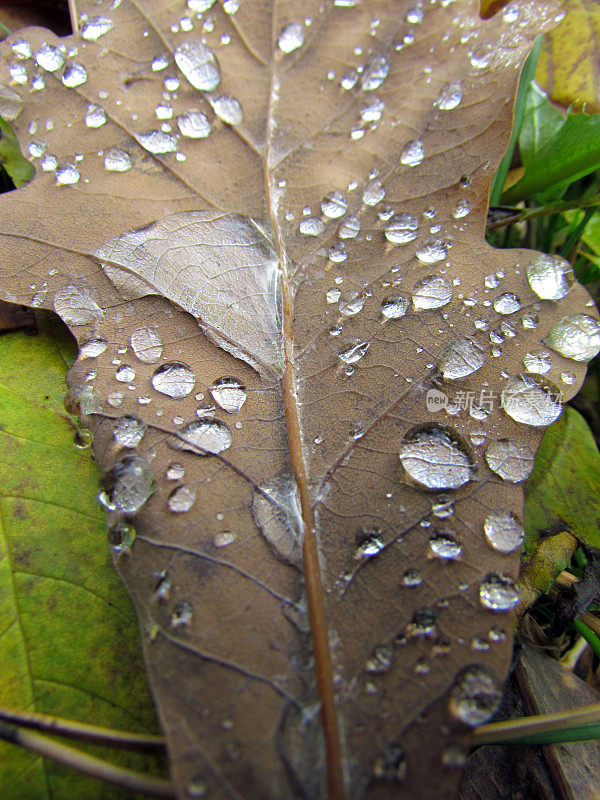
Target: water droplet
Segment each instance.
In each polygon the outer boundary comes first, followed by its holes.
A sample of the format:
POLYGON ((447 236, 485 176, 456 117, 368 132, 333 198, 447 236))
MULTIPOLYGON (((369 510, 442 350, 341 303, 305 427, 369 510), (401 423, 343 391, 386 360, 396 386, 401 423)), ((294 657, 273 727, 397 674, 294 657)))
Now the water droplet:
POLYGON ((86 127, 93 128, 98 128, 105 124, 107 120, 106 113, 103 108, 97 105, 90 104, 87 108, 85 119, 86 127))
POLYGON ((228 124, 235 126, 241 124, 243 117, 243 110, 241 105, 237 99, 230 95, 222 95, 214 99, 209 100, 216 115, 222 120, 228 124))
POLYGON ((87 19, 80 29, 80 34, 86 41, 97 41, 97 39, 106 34, 113 29, 114 23, 109 18, 102 16, 97 16, 87 19))
POLYGON ((373 98, 372 102, 362 108, 360 112, 360 116, 363 121, 368 123, 371 122, 376 122, 381 119, 385 106, 384 102, 377 98, 373 98))
POLYGON ((458 674, 449 699, 449 711, 453 716, 469 726, 476 726, 488 720, 496 712, 502 697, 502 693, 493 674, 486 668, 474 665, 465 668, 458 674))
POLYGON ((331 246, 328 251, 328 257, 332 262, 337 263, 341 263, 345 261, 348 257, 348 253, 347 249, 345 245, 341 243, 338 243, 331 246))
POLYGON ((407 765, 403 750, 400 745, 394 742, 387 746, 383 754, 376 761, 374 767, 373 774, 375 778, 382 780, 397 782, 404 782, 406 775, 407 765))
POLYGON ((120 382, 125 383, 129 383, 134 380, 136 375, 135 370, 132 366, 128 365, 122 365, 116 370, 115 375, 115 379, 120 382))
POLYGON ((247 393, 245 387, 240 381, 233 377, 223 377, 215 381, 210 388, 210 393, 217 404, 224 410, 230 413, 235 413, 239 412, 247 398, 247 393))
POLYGON ((520 10, 518 2, 512 2, 504 7, 502 15, 503 21, 507 23, 512 23, 516 21, 519 17, 520 10))
POLYGON ((22 39, 17 39, 11 44, 11 48, 17 57, 21 59, 26 59, 31 58, 32 52, 31 45, 26 41, 22 39))
POLYGON ((535 426, 546 426, 553 422, 560 416, 563 406, 561 391, 548 381, 528 375, 520 375, 509 379, 501 395, 502 407, 507 414, 516 421, 525 424, 535 426))
POLYGON ((406 298, 399 295, 393 295, 383 300, 381 304, 381 311, 383 316, 387 319, 397 319, 403 317, 407 312, 409 305, 409 300, 406 298))
POLYGON ((545 374, 552 368, 552 364, 550 354, 546 351, 540 351, 536 353, 528 352, 523 359, 524 366, 528 372, 538 374, 545 374))
POLYGON ((110 527, 108 531, 108 542, 112 550, 118 553, 124 553, 129 552, 136 538, 136 531, 133 525, 122 521, 110 527))
POLYGON ((519 298, 515 295, 511 293, 503 293, 493 302, 494 309, 499 313, 504 315, 514 313, 521 309, 521 303, 519 298))
POLYGON ((502 553, 511 553, 522 544, 524 537, 524 531, 523 527, 516 517, 509 511, 496 511, 487 516, 484 523, 484 531, 488 544, 495 550, 502 553))
POLYGON ((484 356, 481 347, 473 340, 466 338, 453 343, 442 352, 438 365, 438 369, 443 378, 448 379, 457 379, 466 377, 472 374, 481 368, 484 363, 484 356))
POLYGON ((580 362, 587 362, 596 356, 600 350, 600 324, 597 319, 585 314, 577 313, 566 316, 554 325, 545 341, 547 345, 564 357, 580 362))
POLYGON ((90 323, 103 317, 104 313, 97 304, 90 294, 89 290, 72 285, 68 285, 63 289, 56 293, 54 297, 54 309, 61 317, 66 324, 71 325, 82 325, 90 323))
POLYGON ((421 263, 430 264, 436 263, 443 260, 447 257, 447 249, 445 245, 441 240, 435 239, 431 239, 422 243, 417 247, 416 256, 421 263))
POLYGON ((365 666, 366 671, 375 674, 383 674, 389 671, 392 662, 393 654, 393 649, 391 645, 387 644, 376 648, 367 660, 365 666))
POLYGON ((503 479, 513 483, 519 483, 526 479, 532 471, 534 463, 534 456, 529 446, 517 440, 500 439, 490 444, 486 452, 485 457, 490 469, 503 479))
POLYGON ((183 601, 176 606, 173 611, 171 617, 171 627, 174 628, 187 627, 190 623, 192 619, 193 613, 191 604, 187 601, 183 601))
POLYGON ((365 204, 371 206, 375 206, 384 198, 386 191, 379 180, 372 180, 367 183, 363 192, 362 199, 365 204))
POLYGON ((400 460, 405 470, 415 481, 429 489, 455 489, 467 483, 473 476, 474 468, 470 457, 448 428, 430 427, 408 432, 400 448, 400 460))
POLYGON ((283 53, 288 54, 301 47, 304 42, 304 27, 299 23, 290 23, 281 30, 278 39, 278 47, 283 53))
POLYGON ((413 306, 417 310, 431 310, 440 308, 448 304, 452 298, 452 289, 447 280, 439 276, 431 275, 425 277, 418 281, 413 290, 412 299, 413 306))
POLYGON ((95 358, 102 354, 107 349, 107 341, 100 339, 92 339, 81 344, 79 349, 80 357, 91 358, 95 358))
POLYGON ((407 213, 402 213, 393 217, 387 224, 385 228, 385 236, 388 241, 395 244, 405 244, 415 239, 419 233, 419 226, 416 218, 407 213))
POLYGON ((108 171, 121 172, 125 172, 131 169, 132 165, 132 160, 130 155, 124 150, 116 148, 111 148, 105 153, 104 160, 104 166, 108 171))
POLYGON ((87 81, 87 72, 81 64, 74 62, 68 64, 63 73, 62 78, 62 83, 69 88, 74 88, 83 84, 87 81))
POLYGON ((143 133, 135 134, 135 138, 142 147, 152 154, 159 155, 177 151, 177 140, 172 134, 159 130, 151 130, 143 133))
POLYGON ((470 61, 472 66, 477 69, 484 69, 488 67, 492 61, 493 51, 492 45, 488 43, 477 45, 470 54, 470 61))
POLYGON ((138 511, 150 496, 152 491, 153 476, 151 468, 147 460, 142 455, 129 455, 124 457, 115 464, 113 468, 103 480, 103 485, 107 492, 112 506, 124 513, 134 513, 138 511))
POLYGON ((360 220, 354 216, 350 216, 340 226, 338 232, 338 236, 343 239, 355 238, 358 234, 360 232, 361 226, 360 220))
POLYGON ((364 91, 373 91, 379 88, 387 76, 389 71, 389 64, 386 58, 382 56, 374 56, 371 60, 364 71, 361 77, 361 86, 364 91))
POLYGON ((302 535, 303 525, 300 507, 299 495, 295 481, 291 476, 285 475, 275 477, 264 483, 259 490, 254 491, 252 506, 252 512, 256 523, 262 534, 277 554, 287 561, 299 567, 302 563, 302 535))
POLYGON ((411 167, 415 167, 422 163, 424 156, 424 146, 422 141, 418 140, 413 140, 408 142, 401 155, 400 160, 402 164, 411 167))
POLYGON ((54 47, 46 43, 43 43, 40 49, 35 54, 35 61, 41 68, 49 72, 54 72, 64 65, 64 55, 63 50, 59 47, 54 47))
POLYGON ((369 349, 369 343, 364 341, 359 341, 356 343, 338 353, 339 357, 345 364, 353 364, 361 360, 369 349))
POLYGON ((120 418, 115 422, 114 429, 114 438, 122 447, 129 448, 134 448, 141 442, 146 430, 146 424, 141 420, 134 416, 125 416, 120 418))
POLYGON ((519 598, 517 587, 512 580, 506 577, 498 575, 490 574, 484 580, 481 584, 479 590, 479 596, 481 604, 488 609, 501 612, 510 610, 518 604, 519 598))
POLYGON ((416 587, 422 583, 422 576, 419 570, 413 568, 406 571, 403 576, 402 581, 403 585, 410 588, 416 587))
POLYGON ((144 327, 136 330, 131 334, 130 343, 133 351, 138 360, 144 363, 155 363, 159 360, 162 353, 163 345, 162 340, 157 331, 149 327, 144 327))
POLYGON ((174 463, 169 466, 166 472, 165 476, 167 480, 180 480, 184 477, 185 473, 184 467, 180 464, 174 463))
POLYGON ((336 303, 340 299, 341 295, 341 290, 336 288, 332 288, 327 291, 326 296, 327 303, 331 304, 336 303))
POLYGON ((66 163, 57 168, 55 174, 57 183, 63 185, 69 185, 76 184, 80 178, 80 173, 76 166, 72 164, 66 163))
POLYGON ((301 234, 309 236, 317 236, 323 233, 325 229, 324 223, 318 217, 309 217, 304 219, 300 222, 299 229, 301 234))
POLYGON ((169 362, 158 367, 154 373, 151 380, 153 386, 157 391, 174 399, 180 399, 187 396, 193 391, 195 383, 195 376, 192 370, 184 364, 176 362, 169 362))
POLYGON ((460 219, 466 217, 471 211, 471 206, 468 200, 462 198, 457 204, 452 211, 452 215, 454 219, 460 219))
POLYGON ((555 301, 562 299, 572 288, 574 281, 574 273, 570 263, 557 255, 548 255, 542 254, 527 265, 526 272, 529 283, 532 289, 540 298, 555 301))
POLYGON ((188 449, 201 455, 218 454, 228 449, 232 442, 232 435, 226 424, 218 419, 202 418, 187 425, 172 442, 173 446, 183 449, 188 449))
POLYGON ((346 213, 347 207, 347 203, 339 191, 332 192, 323 199, 321 203, 321 208, 324 215, 331 219, 336 219, 341 217, 346 213))
POLYGON ((217 60, 211 49, 197 39, 181 42, 175 49, 174 56, 176 64, 192 86, 199 90, 209 92, 217 88, 221 79, 221 71, 217 60))
POLYGON ((339 309, 340 313, 347 317, 351 317, 357 314, 363 309, 365 301, 365 294, 353 292, 351 293, 347 293, 340 298, 339 309))
POLYGON ((451 110, 457 107, 460 103, 462 99, 462 91, 460 83, 456 82, 452 82, 445 85, 442 89, 435 103, 436 106, 442 110, 451 110))
POLYGON ((432 556, 442 559, 449 560, 459 559, 462 554, 462 547, 460 543, 456 541, 453 535, 445 532, 441 532, 433 537, 429 540, 429 548, 432 556))
POLYGON ((168 508, 174 513, 184 513, 188 511, 193 507, 196 497, 196 492, 193 486, 183 484, 172 491, 168 499, 168 508))
POLYGON ((561 380, 567 385, 572 385, 576 382, 576 377, 574 373, 565 371, 561 373, 561 380))
POLYGON ((363 529, 357 536, 357 546, 354 555, 354 559, 358 561, 375 556, 383 549, 385 544, 382 532, 378 529, 367 530, 363 529))

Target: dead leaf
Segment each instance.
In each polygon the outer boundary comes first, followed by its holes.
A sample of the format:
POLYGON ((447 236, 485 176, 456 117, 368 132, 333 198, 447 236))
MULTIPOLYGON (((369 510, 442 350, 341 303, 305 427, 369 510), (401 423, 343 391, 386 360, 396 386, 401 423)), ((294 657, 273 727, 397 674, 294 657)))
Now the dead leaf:
POLYGON ((517 73, 536 34, 550 25, 554 11, 542 3, 522 4, 515 16, 480 20, 476 3, 323 5, 224 1, 83 3, 80 35, 61 42, 41 28, 17 33, 3 47, 2 79, 26 101, 14 127, 39 170, 31 185, 1 199, 1 271, 5 300, 54 308, 72 328, 82 349, 69 381, 92 428, 113 546, 136 540, 116 562, 140 614, 148 666, 181 797, 318 798, 357 797, 451 798, 462 760, 455 744, 465 727, 493 715, 510 658, 523 481, 531 469, 542 427, 561 413, 557 386, 568 399, 582 382, 586 360, 600 343, 589 298, 562 262, 527 251, 494 251, 483 240, 490 182, 508 139, 517 73), (547 376, 521 375, 525 355, 549 346, 554 350, 547 376))

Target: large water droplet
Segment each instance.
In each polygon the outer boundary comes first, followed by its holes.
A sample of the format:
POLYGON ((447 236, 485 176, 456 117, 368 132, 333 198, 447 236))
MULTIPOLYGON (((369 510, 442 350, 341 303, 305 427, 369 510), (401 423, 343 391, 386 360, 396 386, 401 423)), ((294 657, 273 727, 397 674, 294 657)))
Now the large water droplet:
POLYGON ((134 513, 138 511, 150 496, 152 491, 153 474, 149 463, 142 455, 128 455, 117 462, 111 471, 103 480, 103 484, 108 493, 112 507, 125 513, 134 513))
POLYGON ((519 599, 518 589, 513 581, 509 578, 500 575, 490 574, 483 581, 480 585, 479 592, 480 601, 483 606, 491 610, 500 612, 507 611, 518 605, 519 599))
POLYGON ((400 460, 405 470, 415 481, 429 489, 456 489, 465 484, 473 477, 474 469, 471 458, 449 429, 438 427, 431 427, 407 433, 400 449, 400 460))
POLYGON ((364 188, 362 197, 363 201, 366 205, 373 206, 377 205, 384 197, 387 192, 379 180, 372 180, 368 182, 364 188))
POLYGON ((96 358, 106 350, 108 343, 102 339, 91 339, 81 344, 79 350, 80 356, 87 358, 96 358))
POLYGON ((252 506, 252 512, 255 520, 262 534, 277 554, 285 560, 298 566, 302 565, 302 533, 303 527, 298 490, 293 478, 287 475, 274 477, 261 486, 259 490, 254 491, 252 506))
POLYGON ((416 218, 407 213, 400 213, 392 218, 387 224, 385 228, 385 236, 388 241, 395 244, 405 244, 415 239, 419 234, 419 225, 416 218))
POLYGON ((435 105, 442 110, 451 110, 457 107, 460 103, 462 99, 462 90, 459 82, 453 82, 445 85, 442 89, 436 101, 435 105))
POLYGON ((444 243, 440 240, 436 239, 432 239, 422 243, 417 247, 416 256, 421 263, 430 264, 436 263, 443 260, 447 257, 447 249, 444 243))
POLYGON ((114 25, 112 20, 103 16, 95 16, 87 19, 80 28, 80 34, 86 41, 97 41, 97 39, 106 34, 113 29, 114 25))
POLYGON ((121 172, 125 172, 131 169, 132 165, 132 158, 126 151, 116 148, 111 148, 105 153, 104 160, 104 166, 108 171, 121 172))
POLYGON ((503 409, 514 420, 521 423, 534 426, 546 426, 553 422, 560 416, 563 406, 560 390, 548 381, 544 382, 541 378, 537 378, 527 375, 520 375, 509 379, 501 395, 503 409))
POLYGON ((570 263, 557 255, 548 255, 542 254, 527 265, 526 270, 528 281, 533 291, 542 299, 557 301, 564 297, 570 290, 574 282, 574 273, 570 263))
POLYGON ((338 233, 340 238, 345 239, 355 238, 358 234, 360 232, 361 226, 360 220, 354 216, 350 216, 340 226, 338 233))
POLYGON ((532 471, 534 463, 534 456, 529 446, 517 440, 500 439, 490 444, 486 452, 485 457, 490 469, 503 479, 512 483, 519 483, 526 479, 532 471))
POLYGON ((370 558, 378 554, 384 548, 385 542, 381 530, 377 529, 363 529, 357 536, 357 546, 354 555, 354 560, 362 560, 366 558, 370 558))
POLYGON ((360 116, 363 121, 368 123, 371 122, 376 122, 381 119, 385 106, 384 102, 378 98, 374 98, 370 103, 362 108, 360 112, 360 116))
POLYGON ((494 309, 499 313, 505 315, 517 312, 521 307, 521 303, 519 299, 515 294, 509 293, 503 293, 493 302, 494 309))
POLYGON ((224 410, 230 413, 235 413, 239 412, 247 398, 247 393, 243 384, 237 379, 233 377, 222 377, 213 383, 210 389, 210 393, 217 404, 224 410))
POLYGON ((57 183, 61 185, 72 185, 77 183, 81 177, 78 169, 74 164, 66 163, 57 168, 55 174, 57 183))
POLYGON ((429 541, 429 548, 432 556, 442 559, 449 560, 455 560, 461 557, 462 553, 462 545, 457 541, 453 535, 446 532, 442 532, 433 536, 429 541))
POLYGON ((492 45, 488 43, 483 43, 476 46, 471 53, 470 57, 471 65, 477 69, 484 69, 488 67, 492 61, 493 51, 492 45))
POLYGON ((535 353, 528 352, 523 359, 524 366, 528 372, 538 374, 546 374, 552 367, 552 363, 549 352, 544 351, 540 351, 535 353))
POLYGON ((496 712, 502 697, 502 693, 492 673, 486 668, 474 665, 465 668, 458 675, 449 697, 449 710, 452 715, 469 726, 476 726, 488 720, 496 712))
POLYGON ((345 213, 347 209, 347 203, 340 191, 337 191, 332 192, 323 199, 321 203, 321 208, 324 215, 331 219, 336 219, 342 217, 345 213))
POLYGON ((281 30, 278 39, 278 47, 283 53, 288 54, 301 47, 304 42, 304 29, 302 24, 298 23, 290 23, 281 30))
POLYGON ((196 492, 193 486, 183 484, 172 491, 168 499, 168 506, 171 511, 175 513, 184 513, 188 511, 193 507, 196 497, 196 492))
POLYGON ((357 343, 339 352, 339 358, 345 363, 350 365, 356 363, 361 360, 369 349, 369 343, 364 341, 358 341, 357 343))
POLYGON ((171 362, 163 364, 157 368, 152 377, 152 385, 159 392, 175 399, 180 399, 190 394, 194 388, 195 382, 195 376, 192 370, 187 366, 181 363, 175 362, 171 362))
POLYGON ((64 54, 62 48, 52 46, 46 43, 43 43, 40 49, 35 54, 35 61, 41 68, 49 72, 56 72, 64 63, 64 54))
POLYGON ((324 232, 325 226, 322 220, 317 217, 308 217, 301 220, 299 226, 299 230, 301 234, 308 236, 318 236, 324 232))
POLYGON ((222 95, 218 97, 210 100, 213 109, 216 115, 227 124, 234 126, 240 125, 243 120, 243 110, 239 101, 234 97, 230 95, 222 95))
POLYGON ((135 134, 135 138, 142 147, 152 154, 159 155, 177 151, 177 141, 176 137, 169 133, 159 130, 151 130, 139 134, 135 134))
POLYGON ((205 418, 192 422, 179 433, 179 438, 172 441, 174 448, 188 449, 201 455, 216 454, 223 452, 231 446, 232 440, 231 432, 225 423, 216 419, 205 418))
POLYGON ((365 301, 365 295, 362 293, 351 292, 349 293, 343 294, 339 304, 339 310, 342 315, 349 317, 354 316, 363 309, 365 301))
POLYGON ((130 342, 132 349, 138 360, 144 363, 155 363, 159 360, 162 353, 163 347, 162 339, 155 329, 148 327, 144 327, 135 330, 130 337, 130 342))
POLYGON ((473 340, 466 338, 453 343, 442 352, 438 365, 438 369, 442 376, 447 379, 457 379, 466 377, 472 374, 481 368, 484 363, 484 356, 481 347, 473 340))
POLYGON ((103 108, 97 105, 89 104, 87 108, 85 119, 86 126, 90 128, 98 128, 105 124, 107 120, 107 115, 103 108))
POLYGON ((399 295, 392 295, 382 301, 381 306, 382 315, 387 319, 397 319, 403 317, 407 312, 409 305, 409 300, 406 298, 399 295))
POLYGON ((424 156, 424 146, 422 141, 418 140, 413 140, 408 142, 401 155, 400 160, 402 164, 411 167, 415 167, 422 163, 424 156))
POLYGON ((192 86, 198 90, 211 92, 220 84, 221 74, 219 64, 212 50, 199 40, 191 40, 180 43, 175 49, 174 56, 176 64, 192 86))
POLYGON ((197 111, 191 111, 177 118, 177 123, 182 136, 193 139, 204 138, 208 137, 211 132, 212 127, 210 122, 204 113, 197 111))
POLYGON ((115 379, 122 383, 129 383, 134 380, 136 375, 135 370, 131 365, 125 364, 126 365, 119 366, 115 372, 115 379))
POLYGON ((545 342, 550 347, 564 357, 581 362, 587 362, 596 356, 600 350, 600 323, 594 317, 579 313, 567 315, 553 326, 545 342))
POLYGON ((115 422, 114 429, 114 435, 115 439, 122 447, 129 448, 134 448, 141 442, 146 430, 146 424, 141 420, 134 416, 125 416, 120 418, 115 422))
POLYGON ((432 310, 440 308, 448 304, 452 298, 452 288, 446 279, 440 276, 431 275, 423 278, 416 284, 413 290, 412 299, 413 306, 417 310, 432 310))
POLYGON ((68 64, 63 73, 62 78, 62 83, 69 88, 74 88, 83 84, 87 81, 87 72, 84 66, 73 61, 72 63, 68 64))
POLYGON ((484 522, 484 531, 488 544, 495 550, 502 553, 511 553, 522 544, 524 537, 524 531, 523 527, 516 517, 509 511, 495 511, 487 516, 484 522))

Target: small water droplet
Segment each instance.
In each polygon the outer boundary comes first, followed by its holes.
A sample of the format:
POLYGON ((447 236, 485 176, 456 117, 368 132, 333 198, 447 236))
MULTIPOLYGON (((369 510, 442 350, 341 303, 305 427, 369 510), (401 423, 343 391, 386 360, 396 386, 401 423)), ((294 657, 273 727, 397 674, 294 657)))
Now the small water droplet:
POLYGON ((278 39, 278 47, 283 53, 288 54, 300 48, 304 42, 304 27, 299 23, 292 22, 285 26, 280 33, 278 39))
POLYGON ((500 612, 507 611, 515 607, 519 601, 519 597, 517 588, 514 582, 509 578, 500 575, 490 574, 482 582, 479 589, 479 596, 481 604, 486 608, 491 610, 500 612))
POLYGON ((553 422, 560 416, 563 406, 562 397, 559 389, 548 381, 527 374, 509 378, 501 396, 502 408, 514 421, 533 426, 546 426, 553 422))
POLYGON ((129 365, 122 365, 116 370, 115 375, 115 379, 120 382, 125 383, 129 383, 134 380, 136 375, 135 371, 133 367, 129 365))
POLYGON ((363 309, 365 301, 365 296, 361 293, 352 292, 342 295, 339 304, 339 310, 342 315, 349 317, 355 316, 358 313, 363 309))
POLYGON ((187 396, 193 391, 195 384, 195 376, 192 370, 184 364, 176 362, 171 362, 160 365, 155 371, 151 380, 152 384, 156 391, 175 399, 180 399, 187 396))
MULTIPOLYGON (((208 787, 203 774, 199 774, 190 780, 186 787, 186 793, 188 797, 192 798, 192 800, 199 800, 207 795, 208 791, 208 787)), ((188 6, 190 2, 194 2, 194 0, 188 0, 188 6)), ((205 4, 210 0, 202 0, 205 4)), ((211 5, 214 0, 212 0, 211 5)))
POLYGON ((338 236, 343 239, 355 238, 358 234, 360 232, 361 226, 360 220, 356 216, 352 216, 344 220, 338 231, 338 236))
POLYGON ((406 298, 399 295, 392 295, 382 301, 381 306, 382 315, 387 319, 397 319, 403 317, 407 312, 409 305, 409 300, 406 298))
POLYGON ((35 54, 35 61, 41 68, 49 72, 54 72, 64 65, 64 52, 62 48, 52 46, 47 43, 43 43, 40 49, 35 54))
POLYGON ((424 156, 424 146, 422 140, 413 140, 408 142, 401 155, 400 160, 402 164, 411 167, 416 167, 422 163, 424 156))
POLYGON ((456 82, 452 82, 445 85, 442 89, 435 103, 436 106, 442 110, 451 110, 457 107, 460 103, 462 99, 462 89, 460 83, 456 82))
POLYGON ((452 380, 466 377, 471 375, 482 367, 484 363, 484 356, 481 348, 475 341, 465 338, 453 343, 444 350, 441 355, 438 364, 438 369, 443 378, 452 380))
POLYGON ((234 126, 240 125, 243 120, 243 110, 239 101, 234 97, 230 95, 223 95, 210 100, 213 109, 216 115, 227 124, 234 126))
POLYGON ((173 611, 171 617, 171 627, 176 628, 187 627, 190 623, 192 619, 193 613, 191 604, 187 601, 183 601, 176 606, 173 611))
POLYGON ((141 442, 146 430, 146 424, 140 419, 134 416, 125 416, 120 418, 115 422, 114 429, 114 438, 122 447, 129 448, 134 448, 141 442))
POLYGON ((88 290, 73 285, 69 285, 55 294, 53 303, 54 309, 68 325, 82 325, 90 323, 102 318, 104 314, 93 298, 88 290))
POLYGON ((429 489, 455 489, 467 483, 473 477, 474 469, 471 458, 450 430, 444 427, 432 427, 418 429, 407 434, 400 448, 400 460, 405 470, 415 481, 429 489))
POLYGON ((471 211, 471 206, 468 200, 462 198, 457 204, 452 211, 452 215, 454 219, 460 219, 466 217, 471 211))
POLYGON ((346 213, 347 207, 347 203, 340 191, 334 191, 324 197, 321 203, 321 208, 324 215, 331 219, 336 219, 341 217, 346 213))
POLYGON ((224 531, 216 534, 213 538, 213 542, 214 546, 218 548, 222 548, 227 546, 233 543, 237 538, 236 534, 230 531, 224 531))
POLYGON ((432 556, 446 560, 455 560, 460 558, 462 554, 462 545, 457 541, 453 535, 446 532, 441 532, 433 536, 429 541, 429 548, 432 556))
POLYGON ((579 313, 575 313, 564 317, 552 328, 545 343, 560 355, 578 362, 587 362, 596 356, 600 350, 600 323, 594 317, 579 313))
POLYGON ((386 644, 376 648, 367 660, 365 666, 366 671, 375 674, 383 674, 389 671, 393 656, 393 649, 391 645, 386 644))
POLYGON ((240 381, 233 377, 222 377, 213 383, 209 390, 216 403, 224 410, 230 413, 236 413, 240 411, 247 397, 246 389, 240 381))
POLYGON ((417 248, 416 255, 420 262, 426 264, 432 264, 444 260, 447 256, 447 249, 445 244, 439 239, 432 239, 421 243, 417 248))
POLYGON ((483 43, 476 46, 470 54, 470 61, 472 66, 477 69, 485 69, 490 65, 493 55, 493 49, 491 44, 487 43, 483 43))
POLYGON ((572 267, 569 262, 557 255, 548 255, 542 254, 527 265, 526 272, 529 283, 532 289, 540 298, 555 301, 562 299, 570 291, 575 281, 572 267))
POLYGON ((118 461, 102 482, 110 500, 110 505, 124 513, 134 513, 138 511, 150 496, 152 491, 153 476, 151 468, 146 459, 140 455, 128 455, 118 461))
POLYGON ((87 19, 80 28, 80 34, 85 40, 95 42, 99 38, 112 30, 114 26, 113 20, 103 16, 98 16, 87 19))
POLYGON ((552 364, 550 354, 546 351, 539 351, 535 353, 528 352, 523 359, 524 366, 529 373, 540 374, 545 374, 552 368, 552 364))
POLYGON ((361 86, 364 91, 373 91, 379 88, 389 73, 389 64, 387 60, 384 56, 375 56, 370 61, 363 73, 361 77, 361 86))
POLYGON ((69 88, 74 88, 83 84, 87 81, 87 72, 84 66, 76 62, 72 62, 65 68, 61 79, 63 84, 69 88))
POLYGON ((394 244, 405 244, 415 239, 419 234, 419 225, 417 219, 409 214, 403 212, 391 218, 385 228, 384 234, 387 240, 394 244))
POLYGON ((493 302, 494 309, 499 313, 505 315, 515 313, 521 309, 521 303, 519 298, 515 294, 509 293, 503 293, 493 302))
POLYGON ((218 454, 228 449, 232 442, 232 435, 227 425, 219 419, 204 418, 193 421, 180 432, 178 438, 172 441, 172 445, 177 448, 188 449, 201 455, 218 454))
POLYGON ((488 720, 496 711, 500 703, 502 695, 496 679, 488 669, 480 666, 473 665, 465 668, 458 674, 449 699, 449 711, 453 716, 469 726, 476 726, 488 720))
POLYGON ((363 121, 368 123, 373 122, 377 122, 381 119, 385 106, 384 102, 377 98, 374 98, 370 103, 362 108, 360 112, 360 116, 363 121))
POLYGON ((377 205, 384 197, 387 192, 379 180, 371 180, 366 185, 363 191, 362 199, 365 204, 371 206, 377 205))
POLYGON ((446 279, 440 276, 431 275, 423 278, 416 284, 413 290, 412 299, 413 306, 417 310, 432 310, 440 308, 448 304, 452 298, 452 288, 446 279))
POLYGON ((484 523, 484 531, 488 544, 495 550, 502 553, 511 553, 522 544, 524 537, 524 531, 523 527, 516 517, 509 511, 495 511, 487 516, 484 523))
POLYGON ((161 337, 155 329, 148 327, 144 327, 135 330, 131 335, 130 342, 133 351, 138 360, 144 363, 155 363, 159 360, 162 353, 163 345, 161 337))
POLYGON ((254 490, 252 505, 252 512, 256 523, 261 533, 279 556, 297 566, 302 564, 302 533, 303 527, 299 495, 295 481, 291 476, 283 475, 272 478, 260 487, 260 491, 254 490))
POLYGON ((108 531, 108 542, 111 548, 114 552, 121 553, 129 552, 136 538, 136 532, 134 526, 128 523, 121 521, 110 527, 108 531))
POLYGON ((344 349, 338 354, 340 359, 345 363, 351 365, 361 360, 369 349, 369 343, 364 341, 358 341, 350 347, 344 349))
POLYGON ((79 181, 80 177, 79 171, 75 165, 69 163, 65 163, 58 167, 55 172, 57 184, 64 185, 71 185, 75 184, 79 181))
POLYGON ((514 483, 519 483, 526 479, 532 471, 534 463, 534 456, 529 446, 517 440, 505 439, 500 439, 490 444, 485 454, 486 460, 491 470, 497 474, 504 480, 514 483))
POLYGON ((135 138, 142 147, 152 154, 160 155, 177 151, 177 140, 172 134, 159 130, 150 130, 142 133, 135 134, 135 138))
POLYGON ((116 148, 111 148, 104 154, 104 166, 108 171, 121 172, 125 172, 131 169, 132 165, 132 158, 126 151, 116 148))
POLYGON ((184 484, 174 489, 169 496, 168 501, 168 508, 174 513, 184 513, 190 510, 194 505, 196 494, 194 487, 184 484))
POLYGON ((372 530, 363 529, 357 536, 357 546, 354 555, 354 559, 358 561, 375 556, 383 549, 385 544, 382 532, 378 529, 370 529, 372 530))
POLYGON ((105 124, 107 120, 107 115, 103 108, 97 105, 90 104, 87 108, 85 119, 86 126, 90 128, 98 128, 105 124))
POLYGON ((192 86, 199 90, 209 92, 217 88, 221 79, 221 71, 217 60, 211 49, 198 40, 189 40, 180 43, 175 49, 174 56, 176 64, 192 86))
POLYGON ((304 219, 300 222, 299 229, 300 233, 307 236, 317 236, 323 233, 325 229, 325 226, 322 220, 317 217, 309 217, 304 219))

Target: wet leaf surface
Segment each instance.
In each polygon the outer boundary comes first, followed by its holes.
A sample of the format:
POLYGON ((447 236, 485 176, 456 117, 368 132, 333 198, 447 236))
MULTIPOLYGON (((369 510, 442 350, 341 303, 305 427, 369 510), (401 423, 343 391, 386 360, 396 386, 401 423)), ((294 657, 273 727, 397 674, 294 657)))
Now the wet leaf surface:
MULTIPOLYGON (((105 545, 104 520, 95 500, 96 469, 89 457, 89 449, 77 448, 74 423, 64 415, 63 403, 66 366, 62 352, 73 348, 62 326, 47 323, 46 315, 39 318, 39 336, 9 332, 0 338, 0 484, 0 695, 3 706, 38 711, 124 730, 153 731, 157 724, 144 676, 134 611, 111 565, 105 545)), ((4 795, 12 800, 52 800, 77 797, 95 798, 128 798, 130 794, 104 785, 4 742, 0 747, 0 781, 4 795)), ((90 751, 136 769, 156 768, 156 760, 92 747, 90 751)))
POLYGON ((522 515, 522 483, 531 471, 542 428, 558 417, 600 344, 595 312, 564 261, 523 250, 494 251, 483 240, 490 182, 508 140, 517 74, 536 34, 551 25, 555 10, 532 3, 482 22, 475 3, 423 6, 399 3, 312 5, 225 2, 82 4, 81 34, 62 42, 41 28, 16 33, 2 46, 2 81, 26 101, 13 125, 38 170, 32 184, 2 199, 0 266, 4 299, 56 309, 78 338, 81 356, 68 379, 93 432, 112 547, 124 552, 116 561, 140 614, 147 664, 181 797, 313 798, 346 796, 431 798, 434 771, 437 798, 453 797, 462 760, 455 743, 464 729, 494 714, 510 657, 522 515))

